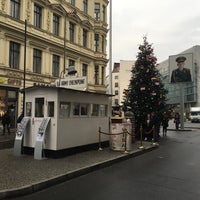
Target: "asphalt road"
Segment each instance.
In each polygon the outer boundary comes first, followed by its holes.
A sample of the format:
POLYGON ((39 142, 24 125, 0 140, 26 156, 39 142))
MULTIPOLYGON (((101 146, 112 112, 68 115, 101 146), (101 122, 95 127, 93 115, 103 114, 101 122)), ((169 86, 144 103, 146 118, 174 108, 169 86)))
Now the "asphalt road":
POLYGON ((113 165, 66 182, 24 197, 13 198, 11 199, 30 200, 56 200, 54 199, 63 200, 144 200, 193 200, 200 199, 200 130, 195 130, 191 131, 184 131, 182 132, 168 131, 168 136, 165 138, 161 138, 160 145, 158 149, 113 165))

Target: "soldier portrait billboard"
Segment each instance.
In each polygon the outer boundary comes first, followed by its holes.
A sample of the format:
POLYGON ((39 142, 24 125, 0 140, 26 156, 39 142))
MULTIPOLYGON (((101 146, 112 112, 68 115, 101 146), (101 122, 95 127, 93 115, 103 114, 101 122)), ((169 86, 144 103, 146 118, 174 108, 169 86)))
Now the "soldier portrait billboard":
POLYGON ((193 55, 191 54, 177 54, 179 55, 170 56, 169 59, 169 63, 170 81, 172 83, 190 82, 191 82, 193 78, 192 71, 193 73, 193 55))

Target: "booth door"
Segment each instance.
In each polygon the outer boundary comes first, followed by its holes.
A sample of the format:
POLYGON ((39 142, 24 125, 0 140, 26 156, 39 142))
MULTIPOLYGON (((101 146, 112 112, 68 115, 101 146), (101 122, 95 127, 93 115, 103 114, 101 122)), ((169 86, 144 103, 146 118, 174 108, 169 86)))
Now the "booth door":
POLYGON ((34 113, 34 131, 37 135, 38 129, 39 128, 41 123, 43 122, 41 121, 45 118, 43 117, 47 117, 44 114, 44 109, 45 103, 44 105, 45 99, 44 97, 37 97, 35 98, 34 113))

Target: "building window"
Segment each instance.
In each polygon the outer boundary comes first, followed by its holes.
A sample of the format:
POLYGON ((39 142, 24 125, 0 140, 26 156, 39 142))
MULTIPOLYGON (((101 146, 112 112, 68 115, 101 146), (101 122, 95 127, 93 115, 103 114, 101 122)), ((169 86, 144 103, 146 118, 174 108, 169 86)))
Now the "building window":
POLYGON ((33 72, 36 73, 41 73, 41 67, 42 55, 42 51, 38 49, 33 49, 33 72))
POLYGON ((116 82, 115 85, 115 87, 118 87, 118 82, 116 82))
POLYGON ((102 67, 101 74, 101 79, 102 77, 101 81, 101 85, 104 85, 104 79, 105 73, 105 69, 106 68, 102 67))
POLYGON ((34 6, 34 26, 40 28, 41 28, 41 24, 42 20, 41 22, 42 18, 42 8, 36 4, 34 6))
POLYGON ((17 69, 19 69, 19 65, 20 51, 20 44, 14 42, 10 42, 10 47, 9 60, 9 64, 10 68, 17 69))
POLYGON ((54 117, 54 102, 53 101, 51 102, 52 101, 48 102, 48 117, 54 117))
POLYGON ((73 115, 76 116, 87 116, 88 114, 88 108, 89 104, 83 103, 74 103, 73 108, 73 115))
POLYGON ((54 14, 53 15, 53 34, 57 35, 58 37, 59 33, 59 25, 60 17, 58 15, 54 14))
POLYGON ((69 32, 70 36, 69 34, 70 39, 69 37, 70 41, 70 42, 74 42, 75 26, 75 24, 74 24, 71 22, 70 21, 69 28, 69 32))
POLYGON ((83 47, 87 47, 87 30, 85 29, 83 29, 83 47))
POLYGON ((60 56, 54 55, 53 56, 53 62, 52 66, 53 64, 52 72, 52 76, 57 77, 59 77, 59 72, 60 60, 60 56))
POLYGON ((94 43, 94 51, 97 52, 98 52, 99 40, 99 34, 95 34, 94 43))
POLYGON ((86 13, 88 13, 88 0, 83 0, 83 11, 86 13))
POLYGON ((92 104, 92 111, 91 115, 94 116, 98 116, 99 114, 99 105, 97 104, 92 104))
POLYGON ((119 79, 118 78, 118 76, 115 76, 115 80, 119 79))
POLYGON ((117 89, 116 91, 115 89, 115 95, 118 95, 119 94, 117 89))
POLYGON ((82 76, 87 76, 87 72, 88 68, 87 64, 82 64, 82 76))
POLYGON ((100 19, 100 3, 95 3, 95 5, 94 16, 95 20, 99 21, 100 19))
POLYGON ((75 6, 75 0, 70 0, 71 5, 74 6, 75 6))
POLYGON ((44 98, 36 98, 35 101, 35 117, 44 117, 44 98))
POLYGON ((97 64, 95 67, 95 76, 94 74, 95 81, 95 85, 98 85, 99 83, 99 66, 97 64))
POLYGON ((104 44, 105 40, 105 38, 106 37, 102 36, 102 53, 104 53, 105 46, 105 42, 104 44))
POLYGON ((80 104, 78 103, 74 103, 73 108, 73 115, 75 116, 79 116, 80 114, 80 104))
POLYGON ((80 110, 81 108, 80 114, 81 112, 81 116, 87 116, 88 114, 88 104, 82 104, 84 103, 80 104, 80 110))
POLYGON ((106 6, 103 5, 103 21, 106 22, 106 6))
POLYGON ((119 100, 117 99, 114 100, 116 106, 117 105, 119 104, 119 100))
POLYGON ((69 102, 60 102, 59 113, 59 117, 62 118, 66 118, 70 117, 70 113, 71 105, 69 102))
POLYGON ((99 116, 103 117, 107 116, 108 110, 108 109, 107 105, 99 105, 99 116))
POLYGON ((75 61, 71 59, 69 59, 69 66, 75 66, 75 61))
POLYGON ((26 102, 26 115, 24 116, 31 116, 32 114, 32 102, 26 102))
POLYGON ((10 3, 10 15, 14 18, 19 19, 20 17, 20 0, 11 0, 10 3))

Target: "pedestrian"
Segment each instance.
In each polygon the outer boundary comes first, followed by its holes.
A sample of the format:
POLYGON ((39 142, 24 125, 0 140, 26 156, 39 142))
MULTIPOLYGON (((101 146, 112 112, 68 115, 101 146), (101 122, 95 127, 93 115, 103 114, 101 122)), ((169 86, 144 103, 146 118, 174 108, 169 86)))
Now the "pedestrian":
POLYGON ((179 113, 176 113, 174 119, 175 127, 177 131, 179 128, 180 121, 180 117, 179 113))
POLYGON ((167 113, 166 115, 165 113, 162 121, 163 131, 163 137, 166 136, 167 136, 167 128, 169 124, 168 123, 169 121, 167 113))
POLYGON ((22 120, 24 116, 23 111, 18 118, 17 121, 17 123, 21 123, 22 120))
POLYGON ((160 137, 159 132, 160 134, 160 127, 161 121, 158 116, 154 111, 153 113, 152 111, 151 116, 152 123, 154 127, 154 135, 153 136, 154 142, 157 142, 160 137))
POLYGON ((3 132, 3 135, 5 135, 6 129, 7 129, 9 136, 10 134, 10 125, 11 119, 7 111, 6 111, 2 117, 3 132))
POLYGON ((143 124, 144 138, 144 139, 148 141, 152 141, 153 137, 153 123, 152 121, 151 114, 147 114, 146 118, 143 124))

